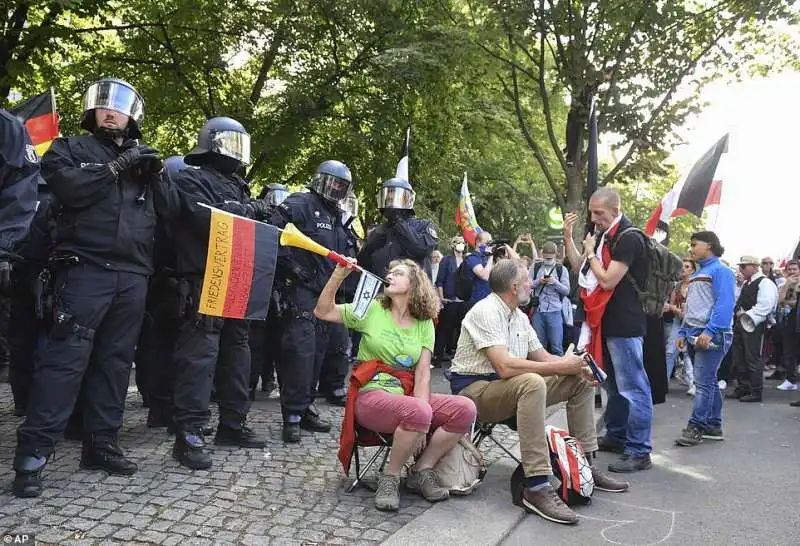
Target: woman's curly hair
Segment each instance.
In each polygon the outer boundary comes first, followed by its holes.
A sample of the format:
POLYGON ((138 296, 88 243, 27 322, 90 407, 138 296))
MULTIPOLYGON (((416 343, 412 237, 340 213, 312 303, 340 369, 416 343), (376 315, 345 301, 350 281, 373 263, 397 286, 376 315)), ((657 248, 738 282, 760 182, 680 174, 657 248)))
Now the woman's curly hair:
MULTIPOLYGON (((410 284, 409 309, 412 316, 418 320, 435 319, 439 312, 439 299, 436 291, 432 283, 422 268, 416 263, 407 259, 393 260, 388 267, 389 271, 398 266, 403 266, 407 267, 410 284)), ((377 299, 384 309, 391 309, 391 296, 381 292, 377 299)))

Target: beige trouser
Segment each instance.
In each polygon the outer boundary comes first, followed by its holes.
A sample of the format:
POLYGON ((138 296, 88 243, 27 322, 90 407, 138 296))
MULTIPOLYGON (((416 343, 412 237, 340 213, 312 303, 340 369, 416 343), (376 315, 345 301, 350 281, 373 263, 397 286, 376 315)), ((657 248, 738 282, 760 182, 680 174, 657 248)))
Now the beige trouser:
POLYGON ((569 433, 580 441, 585 452, 589 453, 598 450, 593 414, 594 385, 576 376, 551 376, 546 378, 534 373, 527 373, 510 378, 490 381, 477 381, 458 393, 475 401, 480 421, 495 423, 503 421, 516 415, 523 469, 526 477, 552 474, 548 446, 545 434, 545 407, 562 402, 566 402, 569 433))

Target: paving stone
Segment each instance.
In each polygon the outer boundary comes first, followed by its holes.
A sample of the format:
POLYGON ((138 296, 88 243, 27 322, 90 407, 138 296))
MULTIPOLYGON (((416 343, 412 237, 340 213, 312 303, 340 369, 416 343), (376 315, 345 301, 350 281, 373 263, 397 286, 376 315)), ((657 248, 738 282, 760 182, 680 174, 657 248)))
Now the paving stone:
POLYGON ((118 528, 112 525, 101 523, 88 531, 85 536, 96 538, 104 538, 108 536, 113 534, 118 528))

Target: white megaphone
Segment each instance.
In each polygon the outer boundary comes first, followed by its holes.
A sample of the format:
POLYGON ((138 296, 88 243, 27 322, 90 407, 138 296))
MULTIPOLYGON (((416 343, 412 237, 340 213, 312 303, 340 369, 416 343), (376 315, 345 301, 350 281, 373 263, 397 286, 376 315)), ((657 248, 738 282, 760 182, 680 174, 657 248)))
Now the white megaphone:
POLYGON ((742 327, 745 332, 750 333, 755 331, 756 327, 755 323, 752 317, 748 313, 743 313, 740 317, 740 322, 742 327))

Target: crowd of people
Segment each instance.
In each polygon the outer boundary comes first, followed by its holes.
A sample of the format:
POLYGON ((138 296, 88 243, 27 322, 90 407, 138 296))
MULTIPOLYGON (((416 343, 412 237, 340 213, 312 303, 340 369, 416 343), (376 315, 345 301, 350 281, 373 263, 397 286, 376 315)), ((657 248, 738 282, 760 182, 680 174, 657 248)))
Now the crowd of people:
POLYGON ((621 455, 607 470, 617 474, 649 469, 653 407, 673 373, 684 379, 695 395, 692 415, 676 442, 688 446, 722 438, 722 396, 752 402, 761 400, 763 387, 762 341, 766 336, 783 390, 797 390, 798 319, 797 315, 798 263, 789 261, 782 280, 767 259, 741 258, 737 275, 719 259, 724 250, 714 232, 694 233, 682 277, 656 317, 646 315, 641 296, 649 275, 648 240, 623 213, 618 193, 600 188, 588 201, 593 230, 577 246, 572 235, 579 217, 567 213, 562 248, 550 240, 537 249, 530 234, 519 235, 513 246, 482 231, 469 247, 463 237, 453 237, 443 257, 434 226, 414 213, 415 194, 408 180, 396 176, 383 183, 376 200, 385 221, 369 230, 363 242, 351 225, 358 212, 350 169, 338 160, 324 161, 313 174, 306 192, 271 183, 254 199, 242 175, 250 160, 249 134, 237 120, 214 117, 203 126, 193 151, 166 159, 142 142, 143 102, 136 90, 124 81, 106 78, 92 84, 84 97, 81 125, 87 134, 58 138, 39 161, 18 121, 2 113, 3 135, 16 131, 13 141, 4 139, 2 168, 9 172, 0 201, 0 283, 10 287, 12 322, 8 332, 15 413, 25 419, 18 428, 13 493, 23 498, 41 495, 43 474, 56 445, 66 433, 84 442, 79 466, 118 475, 134 475, 138 465, 124 455, 119 439, 131 369, 148 412, 147 425, 174 433, 173 458, 192 470, 210 469, 214 459, 205 439, 213 433, 215 445, 262 449, 267 440, 246 423, 258 387, 280 399, 283 442, 298 443, 303 434, 331 431, 314 406, 317 395, 344 409, 339 459, 349 469, 356 426, 391 435, 390 459, 379 478, 374 504, 381 510, 398 510, 401 472, 409 460, 405 487, 434 503, 449 497, 433 467, 479 420, 494 423, 516 418, 524 476, 517 504, 551 521, 570 524, 578 518, 550 486, 551 466, 545 434, 545 407, 566 401, 569 428, 587 455, 596 489, 620 493, 630 486, 593 466, 597 450, 621 455), (282 228, 291 223, 314 242, 349 259, 347 267, 300 248, 281 246, 277 251, 275 280, 266 321, 248 321, 203 315, 198 304, 208 266, 209 206, 282 228), (351 273, 356 263, 387 281, 381 294, 360 314, 351 302, 357 286, 351 273), (596 380, 589 357, 608 372, 604 437, 596 434, 593 417, 596 380), (449 363, 450 395, 431 393, 431 368, 449 363), (210 424, 212 400, 220 407, 217 427, 210 424), (4 148, 12 143, 20 149, 15 157, 4 148))

